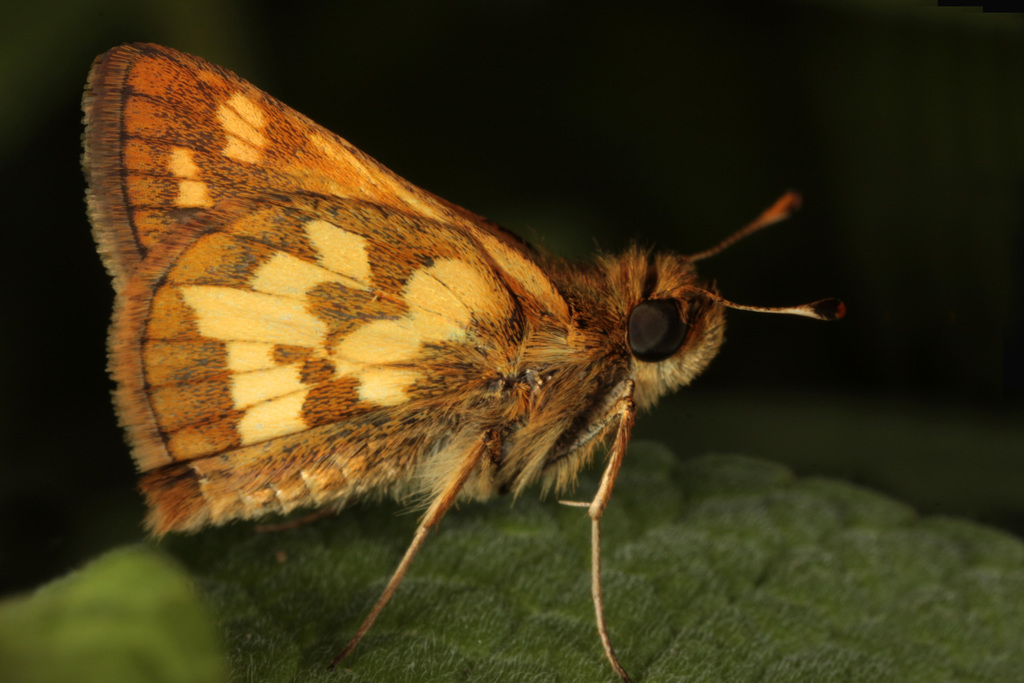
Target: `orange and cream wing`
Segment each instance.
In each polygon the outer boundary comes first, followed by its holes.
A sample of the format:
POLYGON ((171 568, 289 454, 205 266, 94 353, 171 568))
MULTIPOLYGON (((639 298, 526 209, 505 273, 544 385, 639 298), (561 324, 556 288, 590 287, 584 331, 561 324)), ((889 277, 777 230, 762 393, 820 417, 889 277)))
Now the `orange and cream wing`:
POLYGON ((439 222, 471 235, 497 264, 521 285, 531 298, 562 301, 541 269, 535 264, 528 246, 499 226, 410 184, 341 138, 227 70, 190 55, 154 44, 131 44, 112 49, 97 59, 91 71, 84 102, 86 124, 84 163, 89 181, 89 212, 103 259, 119 292, 148 251, 225 200, 265 193, 289 194, 300 193, 359 200, 439 222))
POLYGON ((151 508, 150 526, 159 533, 389 491, 423 455, 438 451, 438 424, 504 372, 514 372, 527 317, 567 320, 568 307, 525 244, 499 227, 411 185, 347 143, 231 73, 192 56, 154 45, 127 45, 103 54, 93 67, 85 97, 86 128, 84 162, 93 230, 118 294, 110 340, 111 371, 117 383, 116 401, 151 508))

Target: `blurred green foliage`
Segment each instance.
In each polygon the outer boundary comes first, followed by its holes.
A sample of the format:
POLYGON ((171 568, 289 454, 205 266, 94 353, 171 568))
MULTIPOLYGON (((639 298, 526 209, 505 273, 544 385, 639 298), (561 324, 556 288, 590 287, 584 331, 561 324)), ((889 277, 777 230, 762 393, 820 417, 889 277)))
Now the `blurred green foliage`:
POLYGON ((110 683, 215 683, 224 679, 225 669, 217 629, 197 596, 187 575, 164 554, 141 547, 126 547, 109 552, 77 572, 53 582, 28 595, 0 602, 0 679, 12 683, 110 683))

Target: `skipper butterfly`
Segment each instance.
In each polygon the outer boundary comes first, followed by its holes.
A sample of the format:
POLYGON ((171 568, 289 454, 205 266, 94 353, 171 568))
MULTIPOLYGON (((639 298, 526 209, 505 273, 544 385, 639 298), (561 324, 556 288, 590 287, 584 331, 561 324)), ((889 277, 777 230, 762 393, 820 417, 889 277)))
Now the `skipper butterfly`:
POLYGON ((634 248, 579 265, 540 252, 502 227, 410 184, 343 140, 227 70, 174 50, 149 43, 117 47, 96 59, 85 91, 84 169, 88 180, 88 210, 98 248, 117 295, 108 345, 116 409, 128 437, 149 511, 147 526, 155 536, 308 508, 336 511, 355 499, 389 496, 429 501, 408 550, 377 603, 334 664, 354 648, 389 600, 426 537, 454 502, 521 492, 533 483, 562 492, 591 461, 599 444, 612 440, 599 490, 587 507, 592 523, 592 593, 603 651, 619 676, 629 679, 611 647, 600 596, 600 521, 625 454, 636 412, 691 381, 715 356, 723 340, 725 307, 833 319, 843 316, 844 305, 834 298, 785 309, 743 306, 730 302, 696 274, 695 263, 793 212, 800 199, 790 192, 749 225, 711 249, 689 256, 634 248))

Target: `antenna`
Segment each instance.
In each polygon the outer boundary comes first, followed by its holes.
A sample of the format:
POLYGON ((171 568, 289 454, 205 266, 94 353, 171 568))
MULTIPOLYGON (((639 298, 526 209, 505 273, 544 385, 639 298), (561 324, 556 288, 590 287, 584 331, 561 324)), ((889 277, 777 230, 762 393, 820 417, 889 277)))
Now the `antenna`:
POLYGON ((714 300, 729 308, 755 312, 784 314, 802 316, 820 320, 831 321, 843 318, 846 311, 844 302, 837 298, 828 298, 809 303, 794 306, 778 307, 771 307, 744 305, 733 302, 715 293, 696 287, 689 287, 694 291, 698 292, 702 295, 714 300))
MULTIPOLYGON (((801 207, 802 199, 798 192, 790 191, 781 197, 752 222, 725 238, 715 246, 687 257, 691 261, 698 261, 715 255, 748 236, 764 228, 786 219, 801 207)), ((741 305, 726 299, 717 294, 701 288, 691 287, 691 289, 730 308, 757 312, 795 315, 829 321, 841 319, 845 314, 845 304, 835 297, 795 306, 783 307, 772 307, 741 305)))
POLYGON ((764 228, 787 219, 801 207, 802 199, 798 192, 790 191, 781 197, 770 207, 749 224, 741 228, 721 241, 717 245, 693 255, 686 257, 691 261, 699 261, 715 255, 748 236, 764 228))

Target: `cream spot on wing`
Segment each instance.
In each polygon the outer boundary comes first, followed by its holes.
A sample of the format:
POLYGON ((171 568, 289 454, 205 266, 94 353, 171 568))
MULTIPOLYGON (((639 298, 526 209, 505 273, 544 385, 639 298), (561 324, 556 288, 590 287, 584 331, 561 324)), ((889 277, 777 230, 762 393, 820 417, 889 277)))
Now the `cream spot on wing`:
POLYGON ((231 390, 233 402, 236 408, 243 409, 268 400, 278 398, 304 389, 305 385, 301 381, 299 364, 290 364, 263 370, 234 374, 231 378, 231 390))
POLYGON ((470 263, 454 259, 442 259, 429 267, 416 271, 410 278, 403 294, 405 301, 417 312, 412 322, 416 334, 425 339, 438 340, 456 340, 463 339, 475 313, 492 318, 503 319, 511 314, 512 304, 508 292, 491 280, 477 267, 470 263))
POLYGON ((241 93, 236 93, 218 107, 217 117, 227 137, 227 141, 221 153, 231 158, 248 163, 254 163, 259 160, 261 152, 267 143, 262 130, 266 123, 264 114, 255 102, 241 93))
POLYGON ((337 377, 351 377, 356 379, 359 383, 355 390, 361 400, 384 405, 396 405, 410 399, 406 392, 420 377, 419 373, 409 368, 395 368, 384 365, 372 365, 354 362, 335 357, 333 360, 337 377))
POLYGON ((255 129, 260 129, 265 126, 265 116, 259 106, 250 98, 239 92, 234 94, 228 101, 227 105, 233 109, 238 115, 242 119, 248 124, 255 129))
POLYGON ((168 168, 171 174, 180 178, 194 178, 199 175, 200 170, 194 161, 192 151, 186 148, 180 147, 172 147, 168 168))
POLYGON ((342 229, 324 220, 315 219, 306 223, 305 228, 311 244, 317 251, 318 260, 325 268, 368 285, 370 281, 371 271, 367 249, 367 240, 363 237, 342 229))
POLYGON ((357 289, 368 289, 364 283, 283 252, 277 252, 256 270, 250 282, 251 287, 256 291, 285 297, 304 298, 307 293, 316 286, 325 282, 337 282, 348 288, 357 289))
MULTIPOLYGON (((498 305, 499 315, 506 316, 510 313, 511 303, 507 291, 495 281, 487 277, 487 273, 469 262, 452 259, 439 260, 430 270, 430 274, 444 285, 455 299, 469 312, 489 313, 498 305)), ((470 317, 466 316, 460 320, 468 324, 470 317)))
POLYGON ((405 301, 420 319, 419 325, 425 333, 434 335, 439 334, 431 330, 442 327, 459 328, 464 327, 471 319, 471 311, 454 296, 447 286, 438 280, 433 273, 438 266, 436 262, 433 266, 414 272, 407 282, 403 295, 405 301))
POLYGON ((182 298, 196 312, 196 324, 202 336, 225 341, 247 341, 317 348, 326 344, 327 325, 306 310, 306 301, 267 294, 236 289, 232 287, 190 285, 178 288, 182 298))
POLYGON ((225 344, 227 355, 227 369, 233 372, 245 372, 276 367, 273 358, 274 344, 261 342, 230 341, 225 344))
POLYGON ((230 136, 222 151, 224 155, 236 160, 247 163, 254 164, 258 162, 260 158, 260 153, 258 148, 245 143, 238 138, 230 136))
POLYGON ((175 200, 175 205, 184 208, 192 208, 199 207, 208 208, 214 205, 208 194, 208 187, 206 183, 201 181, 188 179, 184 179, 179 182, 178 195, 175 200))
POLYGON ((257 404, 249 408, 238 424, 238 432, 242 444, 246 445, 305 430, 308 426, 302 416, 303 405, 308 392, 303 390, 257 404))
POLYGON ((369 365, 378 364, 390 364, 414 360, 418 354, 423 338, 410 328, 407 318, 398 320, 379 320, 368 323, 359 328, 340 341, 335 348, 335 356, 338 361, 369 365))
POLYGON ((405 368, 378 367, 365 369, 360 375, 360 383, 358 389, 359 399, 385 406, 392 406, 401 404, 407 400, 406 389, 414 383, 419 376, 415 371, 405 368))

